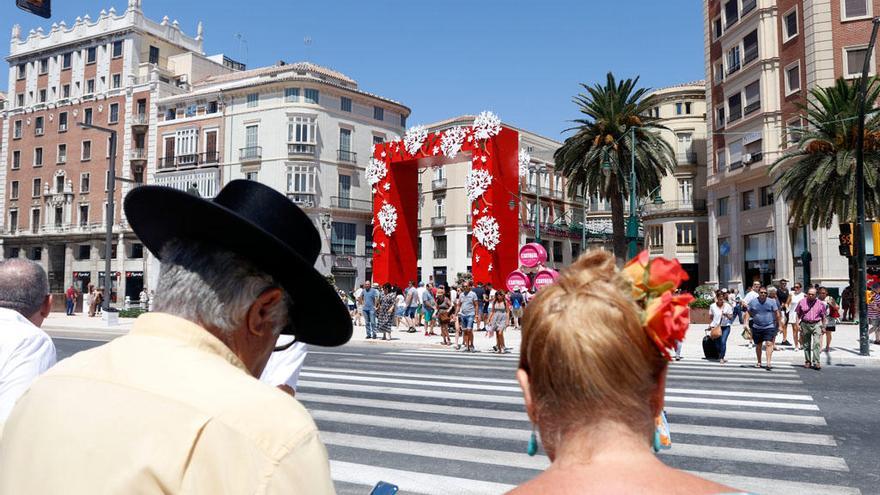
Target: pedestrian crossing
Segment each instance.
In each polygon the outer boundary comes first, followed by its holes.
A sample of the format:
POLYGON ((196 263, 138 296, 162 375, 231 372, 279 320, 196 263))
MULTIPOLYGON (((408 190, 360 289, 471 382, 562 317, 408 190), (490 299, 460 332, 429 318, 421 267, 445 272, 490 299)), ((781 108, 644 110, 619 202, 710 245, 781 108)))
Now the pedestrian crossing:
MULTIPOLYGON (((340 494, 366 494, 380 479, 398 485, 402 493, 433 494, 502 494, 543 471, 551 462, 542 452, 531 458, 525 452, 531 429, 514 374, 518 359, 515 355, 463 354, 448 349, 400 348, 369 352, 354 352, 310 353, 300 377, 296 395, 314 417, 331 460, 331 472, 340 494)), ((673 438, 673 448, 659 455, 666 464, 756 494, 820 493, 834 495, 858 495, 860 490, 846 486, 850 466, 838 455, 838 445, 820 411, 794 367, 780 366, 770 372, 752 367, 752 362, 733 360, 725 366, 700 360, 685 360, 670 364, 665 401, 673 438), (826 483, 810 483, 820 471, 826 483)))

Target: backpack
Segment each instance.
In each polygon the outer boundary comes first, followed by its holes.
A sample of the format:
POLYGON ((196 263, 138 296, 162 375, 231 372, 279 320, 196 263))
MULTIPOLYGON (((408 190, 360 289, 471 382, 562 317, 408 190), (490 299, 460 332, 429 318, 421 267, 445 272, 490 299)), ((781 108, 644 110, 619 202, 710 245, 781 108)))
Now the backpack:
POLYGON ((521 307, 521 300, 522 296, 516 295, 511 297, 511 302, 514 310, 515 309, 520 309, 521 307))

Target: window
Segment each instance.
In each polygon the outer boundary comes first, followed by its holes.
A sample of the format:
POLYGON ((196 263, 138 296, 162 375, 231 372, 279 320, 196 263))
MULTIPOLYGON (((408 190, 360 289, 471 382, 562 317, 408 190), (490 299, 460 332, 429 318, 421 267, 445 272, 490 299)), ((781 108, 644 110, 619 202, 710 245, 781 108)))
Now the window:
POLYGON ((41 178, 35 178, 33 179, 32 188, 32 197, 37 198, 40 196, 42 183, 41 185, 41 178))
POLYGON ((48 58, 44 58, 39 61, 39 74, 44 74, 48 73, 48 58))
MULTIPOLYGON (((9 215, 9 231, 13 233, 18 230, 18 210, 10 210, 9 215)), ((7 258, 18 258, 18 253, 17 248, 9 248, 9 252, 7 254, 7 258)))
POLYGON ((730 162, 730 168, 733 169, 737 168, 742 165, 742 153, 743 147, 742 138, 737 140, 731 141, 728 145, 729 158, 730 162))
POLYGON ((683 103, 679 102, 675 104, 676 110, 676 115, 682 115, 683 111, 683 103))
POLYGON ((349 175, 339 174, 338 179, 337 191, 339 202, 339 206, 345 208, 350 208, 351 204, 350 202, 351 192, 351 176, 349 175))
POLYGON ((332 222, 331 227, 331 254, 338 255, 352 255, 356 254, 355 248, 356 246, 356 224, 352 223, 332 222))
POLYGON ((17 69, 17 80, 22 80, 26 78, 26 64, 22 63, 23 64, 18 64, 17 69))
POLYGON ((111 76, 112 80, 112 87, 113 89, 117 89, 121 87, 121 74, 114 74, 111 76))
POLYGON ((760 88, 760 83, 758 79, 745 87, 745 101, 744 114, 747 115, 759 109, 761 105, 760 88))
POLYGON ((364 225, 365 252, 365 256, 371 257, 373 253, 373 238, 372 225, 368 224, 364 225))
POLYGON ((319 89, 306 88, 304 91, 304 99, 306 103, 317 104, 319 103, 319 89))
POLYGON ((18 199, 19 195, 19 181, 15 180, 14 180, 10 182, 10 200, 14 200, 18 199))
POLYGON ((69 98, 70 96, 70 84, 64 84, 62 87, 62 97, 65 98, 69 98))
POLYGON ((82 173, 80 179, 80 193, 90 193, 90 173, 82 173))
POLYGON ((41 103, 45 103, 47 100, 47 90, 45 89, 40 89, 38 92, 38 102, 41 103))
POLYGON ((212 101, 207 104, 207 108, 206 112, 209 114, 217 113, 219 109, 218 106, 218 102, 216 101, 212 101))
POLYGON ((728 197, 722 197, 717 200, 716 207, 716 217, 723 217, 728 215, 729 199, 728 197))
POLYGON ((23 122, 20 120, 16 120, 14 123, 14 129, 13 138, 16 139, 20 139, 22 136, 23 122))
POLYGON ((142 243, 135 242, 131 244, 130 249, 130 258, 135 259, 142 259, 144 256, 144 247, 142 243))
POLYGON ((245 142, 246 148, 256 148, 258 145, 258 125, 250 125, 245 127, 245 142))
POLYGON ((868 0, 842 0, 843 12, 842 19, 848 19, 861 17, 865 17, 869 15, 869 4, 868 0))
POLYGON ((340 128, 339 135, 339 144, 340 158, 341 160, 352 161, 353 157, 351 157, 351 139, 352 133, 350 129, 344 128, 340 128))
POLYGON ((563 243, 560 241, 553 241, 553 261, 558 263, 563 261, 563 243))
POLYGON ((728 122, 730 123, 734 122, 738 120, 742 117, 742 98, 740 93, 732 94, 728 99, 728 122))
POLYGON ((406 128, 406 120, 407 119, 405 115, 401 114, 400 117, 400 127, 406 128))
MULTIPOLYGON (((86 227, 89 222, 89 208, 88 204, 80 204, 79 207, 79 225, 82 227, 86 227)), ((90 254, 90 245, 81 245, 80 248, 79 259, 81 260, 89 258, 90 254), (85 247, 85 253, 81 250, 85 247)))
POLYGON ((743 38, 743 66, 758 58, 759 54, 758 43, 758 34, 756 29, 743 38))
POLYGON ((728 28, 738 21, 739 18, 738 3, 739 0, 728 0, 724 6, 724 10, 726 22, 726 26, 728 28))
POLYGON ((384 136, 380 136, 374 135, 372 139, 373 145, 379 145, 383 143, 384 143, 384 136))
POLYGON ((740 69, 740 50, 739 46, 735 46, 729 50, 727 56, 727 74, 729 75, 734 73, 740 69))
MULTIPOLYGON (((312 200, 312 195, 315 194, 315 167, 307 165, 297 165, 289 168, 288 175, 288 192, 296 194, 309 195, 309 197, 300 199, 312 200)), ((297 202, 296 197, 293 201, 297 202)))
POLYGON ((723 106, 716 109, 716 124, 718 128, 724 128, 726 123, 725 116, 725 109, 723 106))
POLYGON ((345 97, 341 97, 340 102, 340 109, 343 111, 348 112, 352 112, 352 100, 349 98, 345 97))
POLYGON ((41 147, 36 147, 34 150, 34 157, 33 166, 35 167, 39 167, 43 165, 43 148, 41 147))
POLYGON ((107 170, 104 172, 105 178, 105 186, 104 190, 105 192, 109 191, 109 187, 111 183, 110 178, 110 172, 111 171, 107 170))
POLYGON ((92 124, 93 118, 92 120, 93 114, 93 109, 89 108, 85 108, 87 109, 84 109, 83 120, 85 124, 92 124))
POLYGON ((692 103, 690 102, 685 102, 685 114, 690 115, 692 112, 692 103))
POLYGON ((648 242, 651 247, 662 247, 663 243, 663 225, 651 225, 648 229, 648 242))
POLYGON ((467 246, 466 255, 469 259, 472 255, 473 242, 473 238, 472 234, 468 234, 467 237, 467 246))
POLYGON ((745 211, 755 208, 755 194, 754 190, 750 190, 742 193, 742 210, 745 211))
POLYGON ((696 244, 696 224, 690 223, 676 223, 677 245, 682 246, 690 246, 696 244))
POLYGON ((123 40, 118 40, 113 42, 112 47, 112 58, 117 58, 122 57, 123 53, 123 40))
POLYGON ((43 116, 39 116, 35 118, 35 135, 39 136, 44 134, 44 118, 43 116))
POLYGON ((789 146, 794 146, 800 144, 802 138, 803 130, 800 117, 787 122, 787 141, 789 146))
POLYGON ((55 178, 55 192, 58 193, 63 193, 65 184, 65 179, 64 175, 56 175, 55 178))
POLYGON ((798 34, 798 26, 797 11, 798 10, 794 9, 789 12, 785 14, 783 18, 784 36, 784 41, 788 41, 794 37, 798 34))
POLYGON ((119 118, 119 103, 113 103, 109 105, 109 113, 108 122, 112 124, 113 123, 117 123, 119 118))
POLYGON ((314 118, 305 116, 296 116, 289 120, 288 139, 289 144, 293 147, 289 150, 295 153, 305 153, 314 152, 316 144, 316 121, 314 118))
POLYGON ((20 168, 21 158, 21 153, 18 149, 13 151, 12 160, 12 164, 11 168, 14 169, 18 169, 20 168))
POLYGON ((67 112, 60 112, 58 116, 58 132, 66 132, 68 127, 68 116, 67 112))
MULTIPOLYGON (((867 55, 867 47, 853 47, 844 49, 845 54, 844 59, 844 73, 846 77, 860 76, 862 72, 865 59, 867 55)), ((873 66, 869 65, 869 74, 873 74, 874 70, 873 66)))
POLYGON ((62 56, 62 70, 66 70, 71 68, 72 53, 68 52, 69 53, 64 53, 62 56))
POLYGON ((247 101, 247 107, 251 108, 253 107, 257 107, 259 102, 259 93, 251 93, 246 95, 247 101))
POLYGON ((441 235, 439 236, 433 236, 433 241, 434 247, 433 258, 447 258, 447 235, 441 235))
POLYGON ((771 206, 774 201, 774 192, 772 186, 764 186, 760 188, 760 207, 771 206))
POLYGON ((86 63, 88 64, 92 64, 96 62, 96 54, 97 52, 96 47, 91 47, 87 49, 86 63))
POLYGON ((792 65, 785 69, 786 96, 796 92, 800 90, 800 81, 799 62, 792 65))
MULTIPOLYGON (((37 233, 39 231, 40 221, 40 210, 41 209, 37 208, 32 209, 31 225, 31 229, 33 233, 37 233)), ((37 247, 32 249, 32 254, 31 259, 37 260, 41 258, 41 248, 37 247)))
POLYGON ((174 120, 176 117, 176 109, 173 108, 169 108, 165 113, 165 119, 166 121, 170 120, 174 120))
POLYGON ((686 204, 691 204, 693 200, 693 193, 694 189, 693 184, 693 179, 679 179, 679 201, 686 204))
POLYGON ((85 94, 88 95, 93 94, 95 91, 95 80, 93 79, 88 79, 86 82, 86 90, 85 94))
POLYGON ((382 107, 374 106, 374 109, 373 116, 375 120, 383 121, 384 119, 384 110, 382 107))
POLYGON ((149 49, 149 60, 148 60, 150 64, 159 64, 160 54, 159 48, 154 46, 150 46, 149 49))
POLYGON ((721 37, 723 33, 722 20, 719 16, 718 19, 717 17, 713 22, 713 29, 714 37, 716 40, 721 37))
POLYGON ((445 197, 435 198, 434 209, 434 218, 441 218, 445 217, 445 197))
POLYGON ((91 140, 85 140, 82 142, 81 153, 81 161, 87 161, 91 159, 91 140))
POLYGON ((57 163, 60 164, 66 163, 67 159, 67 148, 66 144, 58 144, 57 151, 57 163))
POLYGON ((299 88, 285 88, 285 102, 299 102, 299 96, 300 92, 299 88))

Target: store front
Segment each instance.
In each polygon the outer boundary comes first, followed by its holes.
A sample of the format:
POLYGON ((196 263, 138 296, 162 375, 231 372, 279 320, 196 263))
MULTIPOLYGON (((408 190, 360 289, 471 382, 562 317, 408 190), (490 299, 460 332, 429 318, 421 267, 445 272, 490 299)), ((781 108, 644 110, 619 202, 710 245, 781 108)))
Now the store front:
POLYGON ((769 285, 775 280, 776 274, 776 266, 775 232, 768 232, 766 233, 754 234, 744 236, 744 245, 745 255, 743 287, 750 287, 754 281, 759 281, 763 285, 769 285))
POLYGON ((126 271, 125 274, 126 278, 125 289, 125 296, 132 302, 140 300, 140 294, 144 287, 144 282, 143 271, 126 271))

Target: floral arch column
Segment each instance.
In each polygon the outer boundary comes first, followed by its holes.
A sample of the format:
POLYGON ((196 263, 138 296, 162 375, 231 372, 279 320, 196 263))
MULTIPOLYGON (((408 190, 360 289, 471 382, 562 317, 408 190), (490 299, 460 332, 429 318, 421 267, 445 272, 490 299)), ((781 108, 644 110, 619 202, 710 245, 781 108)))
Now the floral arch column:
POLYGON ((375 145, 365 175, 373 190, 373 279, 379 283, 388 282, 404 288, 409 281, 417 281, 417 241, 420 234, 418 223, 418 169, 462 160, 459 154, 469 155, 472 167, 464 183, 470 207, 473 233, 472 270, 475 282, 483 282, 503 287, 507 275, 518 267, 519 221, 519 137, 516 131, 503 126, 497 116, 489 112, 482 112, 471 126, 455 127, 431 134, 421 125, 408 130, 402 141, 393 141, 375 145))

